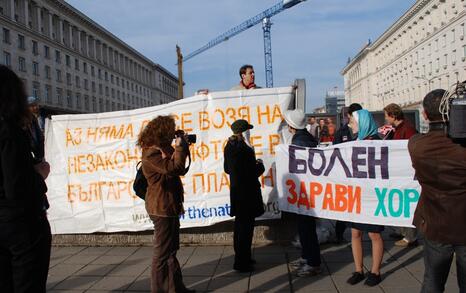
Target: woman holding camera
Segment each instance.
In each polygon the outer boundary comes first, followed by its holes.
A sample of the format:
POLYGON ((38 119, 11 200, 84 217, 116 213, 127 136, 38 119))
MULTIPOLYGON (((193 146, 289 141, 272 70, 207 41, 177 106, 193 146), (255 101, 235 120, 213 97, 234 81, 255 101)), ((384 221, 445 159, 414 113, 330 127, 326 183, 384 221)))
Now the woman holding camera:
POLYGON ((28 131, 32 116, 28 108, 27 98, 22 81, 16 74, 7 67, 0 65, 0 197, 0 287, 2 292, 46 292, 46 284, 49 266, 51 243, 51 234, 45 208, 47 187, 45 181, 50 171, 50 166, 46 161, 34 162, 28 131))
POLYGON ((142 169, 148 185, 145 201, 146 210, 154 224, 154 248, 153 253, 151 287, 153 292, 196 292, 186 288, 183 283, 180 265, 176 257, 176 253, 179 248, 179 233, 180 225, 179 218, 184 212, 183 204, 184 198, 184 191, 180 177, 186 173, 185 162, 190 150, 184 136, 176 137, 175 149, 171 145, 175 136, 175 120, 170 116, 159 116, 150 122, 139 135, 138 144, 142 149, 142 169))

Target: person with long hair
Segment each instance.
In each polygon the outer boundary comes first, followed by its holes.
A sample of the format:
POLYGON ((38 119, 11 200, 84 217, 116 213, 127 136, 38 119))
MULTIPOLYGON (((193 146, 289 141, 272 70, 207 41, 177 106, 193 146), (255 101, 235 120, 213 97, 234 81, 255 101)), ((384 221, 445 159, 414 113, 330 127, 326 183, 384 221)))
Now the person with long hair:
POLYGON ((46 292, 46 284, 50 260, 51 234, 49 223, 46 216, 46 195, 47 188, 45 181, 50 171, 50 166, 45 160, 35 164, 32 152, 28 129, 32 117, 27 105, 27 96, 21 79, 8 67, 0 65, 0 207, 0 287, 3 292, 46 292))
POLYGON ((185 175, 187 171, 185 167, 186 159, 189 153, 188 143, 184 137, 178 137, 175 142, 175 149, 171 145, 175 136, 175 119, 170 116, 159 116, 148 123, 148 124, 139 135, 137 145, 142 148, 142 167, 143 173, 147 180, 148 186, 145 201, 146 210, 154 224, 154 245, 153 252, 151 286, 152 292, 174 292, 179 293, 196 292, 186 288, 183 282, 181 268, 176 256, 179 246, 179 235, 180 223, 179 218, 184 212, 183 204, 184 200, 184 191, 180 176, 185 175))
MULTIPOLYGON (((351 277, 346 281, 353 286, 366 278, 363 269, 363 254, 362 237, 364 232, 367 232, 372 244, 372 265, 371 270, 367 275, 365 285, 372 287, 378 285, 381 281, 380 269, 383 257, 384 249, 383 240, 381 234, 385 226, 359 223, 350 223, 352 235, 352 241, 351 239, 353 257, 355 266, 355 271, 351 277)), ((379 140, 378 128, 372 114, 366 110, 362 109, 353 113, 351 118, 350 125, 353 133, 357 133, 357 140, 379 140)))

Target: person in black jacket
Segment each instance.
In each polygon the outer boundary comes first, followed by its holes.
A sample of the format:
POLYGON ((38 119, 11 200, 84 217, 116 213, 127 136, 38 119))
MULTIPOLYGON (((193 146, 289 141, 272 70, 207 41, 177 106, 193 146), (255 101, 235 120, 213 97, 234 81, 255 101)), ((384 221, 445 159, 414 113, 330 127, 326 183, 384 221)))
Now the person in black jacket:
POLYGON ((28 108, 27 99, 22 82, 17 75, 6 66, 0 66, 0 176, 0 287, 2 292, 46 292, 46 283, 50 259, 51 235, 44 205, 47 188, 44 180, 50 172, 50 165, 45 162, 34 164, 28 129, 31 119, 31 114, 28 108))
MULTIPOLYGON (((316 222, 314 216, 298 215, 297 221, 298 223, 298 232, 302 250, 302 257, 296 261, 291 263, 291 266, 297 269, 297 276, 309 276, 316 275, 321 273, 320 264, 321 264, 320 249, 316 231, 316 222)), ((290 131, 293 135, 291 144, 305 147, 317 147, 318 143, 314 137, 307 131, 306 126, 305 115, 303 111, 299 109, 284 112, 284 117, 290 131)))
POLYGON ((233 134, 229 139, 224 150, 224 170, 230 177, 230 199, 231 205, 230 216, 235 217, 234 230, 234 244, 235 258, 234 269, 243 272, 248 272, 253 271, 255 262, 251 257, 251 248, 254 229, 255 218, 264 214, 264 206, 261 191, 261 185, 257 177, 262 175, 265 170, 264 166, 261 160, 256 160, 255 152, 249 141, 249 130, 254 127, 245 120, 238 120, 233 123, 231 127, 233 134))

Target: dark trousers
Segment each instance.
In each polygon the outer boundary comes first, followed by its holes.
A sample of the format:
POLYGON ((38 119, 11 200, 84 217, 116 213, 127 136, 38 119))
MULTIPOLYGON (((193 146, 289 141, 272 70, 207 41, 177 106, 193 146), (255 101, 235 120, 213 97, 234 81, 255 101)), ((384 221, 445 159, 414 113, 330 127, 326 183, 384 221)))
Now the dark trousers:
POLYGON ((319 267, 321 263, 320 252, 320 248, 317 236, 316 229, 316 223, 314 217, 302 215, 298 215, 298 230, 300 241, 302 248, 302 258, 307 260, 308 265, 315 267, 319 267))
POLYGON ((346 223, 343 221, 341 221, 337 220, 335 226, 335 232, 337 239, 337 240, 341 240, 343 237, 344 233, 346 229, 346 223))
POLYGON ((249 266, 251 259, 251 249, 254 230, 255 217, 247 215, 238 215, 235 217, 234 228, 234 240, 235 262, 235 267, 249 266))
POLYGON ((180 223, 178 217, 159 217, 151 216, 154 226, 153 252, 152 267, 151 292, 156 293, 162 293, 183 292, 185 289, 182 279, 182 275, 180 265, 176 257, 176 254, 179 248, 179 235, 180 223))
POLYGON ((45 215, 39 218, 14 220, 10 222, 0 223, 0 291, 4 292, 27 293, 25 292, 38 293, 46 292, 46 285, 49 267, 51 248, 51 233, 49 223, 45 215))
POLYGON ((454 254, 456 254, 457 278, 458 285, 461 293, 466 293, 466 246, 443 244, 436 243, 425 239, 424 242, 424 255, 425 271, 422 289, 421 293, 431 293, 444 292, 445 288, 445 284, 448 278, 454 254))

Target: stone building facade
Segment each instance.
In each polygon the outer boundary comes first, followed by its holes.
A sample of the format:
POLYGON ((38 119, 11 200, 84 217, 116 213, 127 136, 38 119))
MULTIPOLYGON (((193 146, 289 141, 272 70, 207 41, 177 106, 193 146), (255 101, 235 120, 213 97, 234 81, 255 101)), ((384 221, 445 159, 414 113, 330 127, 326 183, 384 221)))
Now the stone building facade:
POLYGON ((345 87, 345 99, 347 105, 356 102, 360 103, 369 110, 380 110, 389 103, 396 103, 406 108, 414 105, 418 105, 429 90, 437 88, 442 88, 446 89, 456 82, 466 80, 466 43, 465 39, 466 5, 466 0, 419 0, 382 35, 373 43, 369 42, 355 57, 351 59, 342 71, 345 87))
POLYGON ((104 112, 139 108, 171 102, 177 99, 178 81, 176 77, 161 66, 153 62, 96 23, 63 0, 0 0, 0 63, 10 66, 24 81, 28 94, 39 98, 41 106, 50 113, 81 113, 104 112))

